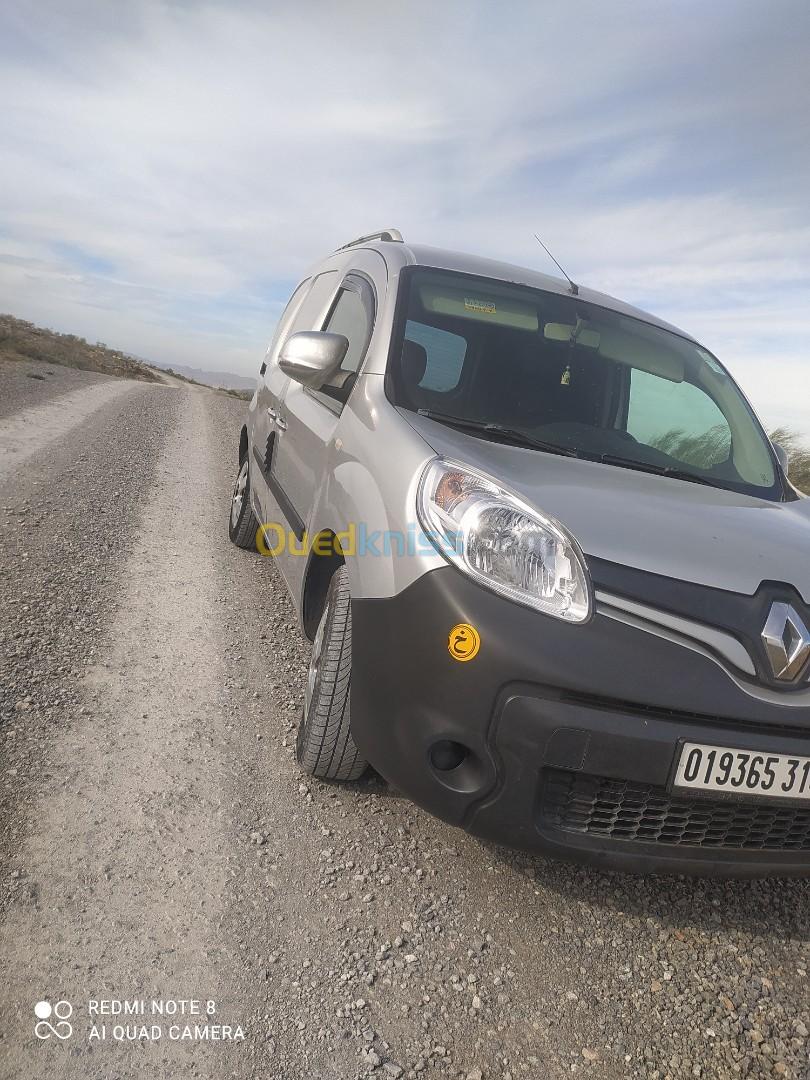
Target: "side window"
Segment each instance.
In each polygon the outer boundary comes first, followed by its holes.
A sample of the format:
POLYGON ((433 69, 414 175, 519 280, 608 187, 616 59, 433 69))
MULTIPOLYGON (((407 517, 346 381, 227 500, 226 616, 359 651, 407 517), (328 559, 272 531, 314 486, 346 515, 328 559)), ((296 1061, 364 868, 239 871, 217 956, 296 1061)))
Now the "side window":
POLYGON ((405 338, 423 347, 426 353, 427 361, 424 375, 419 383, 420 388, 437 392, 445 392, 455 389, 460 380, 468 343, 465 338, 454 333, 411 320, 406 321, 405 338))
POLYGON ((696 385, 685 381, 673 382, 640 369, 632 369, 627 426, 627 431, 640 442, 653 447, 684 463, 707 469, 726 461, 731 451, 731 433, 724 415, 712 398, 696 385))
POLYGON ((292 333, 319 329, 323 317, 323 313, 329 303, 338 282, 338 275, 336 270, 322 272, 312 279, 311 287, 295 312, 291 323, 288 327, 284 340, 292 333))
POLYGON ((264 375, 267 365, 275 359, 280 347, 281 342, 286 339, 288 329, 307 291, 312 283, 308 277, 297 286, 282 313, 277 324, 274 334, 266 353, 261 368, 260 374, 264 375))
POLYGON ((374 319, 374 299, 372 289, 365 279, 349 275, 339 290, 322 330, 343 335, 348 339, 349 345, 340 368, 331 381, 315 394, 320 398, 325 398, 342 406, 347 400, 363 361, 371 335, 374 319))

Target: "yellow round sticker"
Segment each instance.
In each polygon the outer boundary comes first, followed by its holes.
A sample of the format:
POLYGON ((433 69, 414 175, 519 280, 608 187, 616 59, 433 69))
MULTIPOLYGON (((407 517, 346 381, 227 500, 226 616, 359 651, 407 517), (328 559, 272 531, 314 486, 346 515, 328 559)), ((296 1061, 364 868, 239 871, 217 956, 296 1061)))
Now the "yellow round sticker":
POLYGON ((449 635, 448 642, 448 649, 452 657, 456 660, 463 662, 473 659, 478 653, 480 646, 480 636, 475 628, 469 624, 463 623, 454 626, 449 635))

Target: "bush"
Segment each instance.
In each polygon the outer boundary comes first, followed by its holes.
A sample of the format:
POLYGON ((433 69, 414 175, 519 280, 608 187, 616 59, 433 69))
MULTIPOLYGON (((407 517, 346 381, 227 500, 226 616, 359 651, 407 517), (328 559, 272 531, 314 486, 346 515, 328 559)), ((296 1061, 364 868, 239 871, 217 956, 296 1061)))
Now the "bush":
POLYGON ((810 450, 797 433, 785 427, 779 427, 769 435, 772 441, 781 445, 787 453, 789 461, 789 476, 791 483, 804 493, 810 495, 810 450))
POLYGON ((61 334, 5 314, 0 314, 0 360, 23 361, 30 360, 99 372, 107 375, 151 381, 160 381, 160 376, 143 363, 119 350, 111 349, 101 343, 92 346, 83 338, 70 334, 61 334))
MULTIPOLYGON (((660 435, 651 444, 656 448, 676 459, 705 470, 727 458, 729 449, 728 430, 724 427, 717 427, 699 436, 687 436, 682 430, 674 429, 660 435)), ((810 449, 794 431, 780 426, 769 435, 771 441, 780 444, 788 454, 789 464, 789 478, 792 484, 804 493, 810 495, 810 449)))

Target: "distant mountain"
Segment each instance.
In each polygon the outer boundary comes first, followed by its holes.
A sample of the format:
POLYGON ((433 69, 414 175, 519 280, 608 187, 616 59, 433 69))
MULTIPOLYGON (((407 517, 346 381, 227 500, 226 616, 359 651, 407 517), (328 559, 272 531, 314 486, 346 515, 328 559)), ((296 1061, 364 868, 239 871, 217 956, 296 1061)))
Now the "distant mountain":
POLYGON ((254 390, 256 383, 256 378, 245 377, 229 372, 205 370, 190 366, 183 365, 152 362, 155 366, 164 370, 171 370, 185 377, 212 387, 220 387, 234 389, 245 389, 254 390))

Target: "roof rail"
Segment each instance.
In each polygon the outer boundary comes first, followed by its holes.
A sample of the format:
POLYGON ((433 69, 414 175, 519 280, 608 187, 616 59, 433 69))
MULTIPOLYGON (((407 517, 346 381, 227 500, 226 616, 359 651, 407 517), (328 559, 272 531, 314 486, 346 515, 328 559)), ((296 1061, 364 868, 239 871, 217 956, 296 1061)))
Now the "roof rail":
POLYGON ((390 228, 377 232, 362 236, 336 249, 338 251, 345 250, 366 242, 374 240, 378 240, 404 243, 402 235, 397 229, 390 228))

